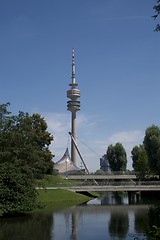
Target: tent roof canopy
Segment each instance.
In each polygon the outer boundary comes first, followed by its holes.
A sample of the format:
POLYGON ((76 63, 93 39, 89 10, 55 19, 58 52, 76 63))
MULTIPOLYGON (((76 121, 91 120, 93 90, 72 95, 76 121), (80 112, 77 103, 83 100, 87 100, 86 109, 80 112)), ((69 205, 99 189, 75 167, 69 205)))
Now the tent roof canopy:
POLYGON ((67 148, 64 154, 61 159, 57 162, 55 163, 54 168, 58 170, 60 174, 61 173, 69 173, 67 172, 73 173, 83 171, 73 163, 70 157, 69 153, 68 148, 67 148))

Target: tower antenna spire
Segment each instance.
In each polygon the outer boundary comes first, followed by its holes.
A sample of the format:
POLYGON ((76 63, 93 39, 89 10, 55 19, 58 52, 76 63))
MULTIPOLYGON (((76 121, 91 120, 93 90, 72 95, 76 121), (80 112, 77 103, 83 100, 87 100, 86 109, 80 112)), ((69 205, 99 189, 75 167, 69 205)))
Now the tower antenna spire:
POLYGON ((75 68, 74 55, 74 47, 72 50, 72 84, 75 84, 76 83, 75 74, 75 68))
POLYGON ((74 87, 78 86, 78 83, 76 83, 75 72, 75 59, 74 52, 74 48, 72 48, 72 74, 71 79, 72 77, 72 83, 68 85, 71 86, 73 87, 71 88, 76 88, 74 87))
MULTIPOLYGON (((67 101, 67 110, 71 111, 72 118, 71 125, 71 133, 74 138, 75 140, 76 138, 76 112, 80 110, 80 101, 76 100, 80 97, 80 90, 79 90, 75 87, 78 86, 78 83, 76 83, 75 74, 75 70, 74 51, 74 47, 72 50, 72 82, 68 85, 72 87, 67 91, 67 97, 71 100, 67 101)), ((73 164, 77 165, 76 154, 76 150, 75 146, 73 142, 73 140, 71 140, 71 160, 75 163, 73 164)))

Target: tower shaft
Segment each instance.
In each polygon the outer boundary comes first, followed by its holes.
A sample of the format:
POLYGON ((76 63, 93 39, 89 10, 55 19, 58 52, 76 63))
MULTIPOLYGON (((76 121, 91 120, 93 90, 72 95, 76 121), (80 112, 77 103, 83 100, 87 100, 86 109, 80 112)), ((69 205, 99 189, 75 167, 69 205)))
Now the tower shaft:
MULTIPOLYGON (((72 112, 72 116, 71 131, 72 135, 74 138, 75 140, 76 138, 76 112, 72 112)), ((77 165, 77 152, 74 144, 72 138, 71 140, 71 160, 75 163, 73 164, 77 165)))
MULTIPOLYGON (((72 82, 68 85, 71 87, 67 92, 67 96, 70 100, 67 103, 67 110, 71 111, 72 118, 71 123, 71 131, 72 135, 76 140, 76 112, 80 110, 80 101, 76 100, 80 97, 80 91, 76 88, 78 85, 78 83, 76 83, 75 74, 75 70, 74 53, 74 49, 72 49, 72 82)), ((77 156, 76 149, 73 143, 73 140, 71 140, 71 159, 76 166, 77 164, 77 156)))

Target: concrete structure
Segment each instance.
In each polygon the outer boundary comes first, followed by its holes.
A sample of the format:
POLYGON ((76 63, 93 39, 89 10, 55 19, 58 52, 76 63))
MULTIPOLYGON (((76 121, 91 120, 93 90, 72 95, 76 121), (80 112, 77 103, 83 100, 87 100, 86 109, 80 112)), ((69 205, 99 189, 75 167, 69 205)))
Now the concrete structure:
POLYGON ((96 186, 98 185, 82 186, 64 187, 63 188, 63 189, 67 189, 76 192, 85 192, 83 191, 90 192, 126 192, 137 192, 141 191, 146 192, 146 191, 151 192, 156 191, 156 192, 160 191, 160 184, 158 185, 136 185, 132 184, 134 185, 122 185, 116 186, 110 185, 96 186))
POLYGON ((148 185, 144 184, 140 184, 136 185, 135 184, 129 185, 124 184, 120 185, 111 185, 113 184, 107 185, 89 185, 71 186, 65 186, 49 187, 45 188, 48 189, 65 189, 76 192, 126 192, 147 192, 160 192, 160 183, 156 185, 153 183, 152 185, 151 183, 148 185))
MULTIPOLYGON (((88 174, 90 175, 86 174, 88 175, 70 175, 69 174, 68 179, 76 180, 80 179, 78 180, 82 179, 80 180, 133 180, 137 179, 136 175, 132 174, 133 175, 125 175, 121 174, 117 175, 110 174, 102 175, 88 174)), ((61 176, 59 177, 63 178, 65 177, 61 176)))
MULTIPOLYGON (((71 87, 67 92, 67 98, 71 99, 67 102, 67 110, 71 111, 71 119, 72 117, 71 124, 71 131, 72 135, 76 140, 76 112, 80 110, 80 101, 76 100, 80 97, 80 90, 77 89, 78 83, 76 83, 75 74, 75 70, 74 53, 74 49, 72 49, 72 82, 68 85, 71 87)), ((71 140, 71 159, 74 164, 77 165, 77 154, 76 149, 74 145, 73 140, 71 140)))
POLYGON ((106 157, 106 155, 103 155, 101 159, 100 157, 100 169, 105 172, 110 172, 109 162, 108 161, 106 157))

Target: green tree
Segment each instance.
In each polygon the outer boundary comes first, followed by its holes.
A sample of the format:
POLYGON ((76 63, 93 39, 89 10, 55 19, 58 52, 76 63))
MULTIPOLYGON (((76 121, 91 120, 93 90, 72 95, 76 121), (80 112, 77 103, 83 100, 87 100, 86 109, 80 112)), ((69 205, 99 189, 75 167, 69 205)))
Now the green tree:
MULTIPOLYGON (((160 14, 160 0, 156 0, 156 4, 153 8, 155 12, 155 15, 152 17, 155 19, 157 19, 160 14)), ((156 31, 160 31, 160 24, 157 24, 155 31, 156 29, 156 31)))
POLYGON ((28 113, 21 112, 17 115, 12 115, 8 110, 9 103, 7 103, 0 105, 0 215, 13 214, 32 210, 36 205, 36 190, 34 184, 34 178, 38 178, 44 176, 42 174, 51 173, 53 169, 52 154, 49 149, 49 146, 54 137, 47 131, 47 125, 44 119, 38 114, 34 114, 30 116, 28 113))
POLYGON ((160 177, 160 149, 159 147, 157 154, 157 173, 160 177))
POLYGON ((0 163, 9 162, 15 163, 19 162, 23 165, 27 166, 31 169, 36 179, 44 174, 52 173, 53 167, 53 163, 52 158, 53 156, 49 149, 49 144, 50 146, 52 139, 53 141, 53 137, 47 130, 47 125, 44 119, 38 114, 34 114, 30 116, 28 113, 21 112, 16 116, 11 116, 11 113, 7 111, 8 104, 3 104, 0 108, 1 112, 0 117, 1 115, 1 120, 0 143, 0 163))
POLYGON ((10 105, 9 101, 8 103, 0 105, 0 132, 7 130, 12 125, 14 121, 14 117, 9 115, 12 113, 7 110, 7 109, 10 105))
POLYGON ((156 204, 155 206, 151 206, 149 209, 148 215, 149 217, 149 231, 147 233, 148 240, 159 240, 160 238, 160 207, 159 203, 158 205, 156 204))
POLYGON ((133 168, 136 172, 137 176, 142 177, 140 178, 144 178, 148 172, 149 170, 148 163, 148 159, 146 151, 143 145, 139 145, 141 146, 135 146, 132 150, 131 152, 132 156, 131 155, 133 163, 133 165, 132 163, 133 168))
POLYGON ((158 126, 152 125, 152 126, 147 128, 145 133, 144 142, 143 140, 144 147, 147 153, 148 159, 149 167, 152 173, 157 174, 158 174, 159 170, 158 168, 159 166, 159 159, 158 159, 160 148, 160 128, 158 126))
POLYGON ((33 210, 37 205, 36 200, 37 192, 33 184, 33 180, 32 173, 28 168, 29 167, 21 166, 16 163, 11 163, 5 162, 7 163, 1 163, 0 166, 0 215, 16 214, 21 212, 33 210))
POLYGON ((125 171, 126 169, 127 161, 127 157, 126 152, 122 144, 120 143, 116 143, 114 147, 112 144, 108 146, 107 152, 106 155, 107 153, 107 157, 110 167, 111 171, 125 171))
POLYGON ((20 152, 19 153, 21 157, 23 153, 23 159, 24 163, 27 163, 31 168, 37 178, 39 174, 48 174, 52 173, 53 168, 53 164, 52 159, 53 156, 49 149, 49 144, 50 146, 52 139, 53 141, 53 137, 47 130, 47 125, 44 119, 38 114, 34 114, 30 116, 28 113, 20 112, 18 116, 17 117, 15 129, 16 133, 18 133, 19 143, 21 146, 20 152))

